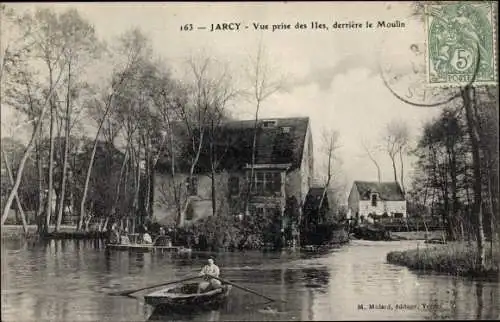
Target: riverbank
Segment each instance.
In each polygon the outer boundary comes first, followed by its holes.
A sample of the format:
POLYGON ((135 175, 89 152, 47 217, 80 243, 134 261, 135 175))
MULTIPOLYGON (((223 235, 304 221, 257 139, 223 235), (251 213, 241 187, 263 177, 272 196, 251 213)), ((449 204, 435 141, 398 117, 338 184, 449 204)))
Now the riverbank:
POLYGON ((386 258, 388 263, 405 266, 411 269, 425 271, 427 270, 442 273, 471 277, 486 277, 490 279, 498 281, 500 270, 500 251, 497 247, 493 246, 493 254, 490 243, 485 245, 486 251, 486 269, 483 271, 478 270, 476 266, 478 255, 475 243, 459 242, 451 242, 444 245, 431 245, 425 244, 420 248, 403 251, 393 251, 388 253, 386 258))
MULTIPOLYGON (((44 236, 44 238, 51 239, 98 239, 105 238, 105 232, 89 231, 88 232, 82 231, 77 231, 76 226, 70 225, 62 225, 59 231, 55 233, 55 226, 50 226, 49 230, 50 232, 44 236)), ((1 234, 2 238, 13 239, 24 237, 24 230, 22 225, 2 225, 1 234)), ((28 225, 28 229, 27 236, 33 236, 37 235, 37 225, 28 225)))
POLYGON ((433 231, 420 231, 398 232, 390 232, 391 241, 392 240, 442 240, 445 235, 445 232, 441 230, 437 230, 433 231))

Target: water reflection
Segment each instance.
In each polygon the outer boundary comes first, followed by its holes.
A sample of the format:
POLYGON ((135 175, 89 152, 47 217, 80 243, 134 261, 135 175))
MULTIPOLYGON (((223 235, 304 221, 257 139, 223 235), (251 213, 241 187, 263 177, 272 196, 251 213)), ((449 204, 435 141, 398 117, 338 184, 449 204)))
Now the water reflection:
POLYGON ((404 249, 416 246, 410 242, 355 242, 326 255, 293 253, 261 253, 257 252, 216 254, 216 262, 221 268, 223 277, 279 301, 270 303, 261 297, 234 288, 226 304, 218 310, 202 312, 162 313, 145 304, 141 297, 149 291, 137 293, 136 298, 109 296, 109 292, 145 286, 182 278, 199 271, 209 254, 203 253, 183 256, 167 253, 142 253, 109 251, 94 241, 66 241, 62 240, 33 245, 2 240, 2 321, 50 320, 55 321, 146 321, 162 321, 173 320, 196 321, 247 320, 323 320, 340 319, 344 320, 471 319, 495 319, 500 313, 499 284, 483 281, 474 281, 445 276, 415 274, 402 267, 385 264, 386 253, 391 250, 404 249), (418 309, 369 309, 370 304, 402 304, 418 306, 418 309), (359 304, 367 305, 367 309, 360 309, 359 304))
POLYGON ((308 288, 320 288, 320 291, 324 291, 325 286, 327 286, 329 282, 330 277, 330 273, 328 272, 326 268, 318 269, 320 268, 311 268, 307 269, 303 269, 305 286, 308 288))
POLYGON ((186 321, 190 320, 207 321, 221 321, 221 310, 213 310, 202 312, 167 312, 163 310, 154 310, 147 320, 148 321, 186 321))
POLYGON ((478 282, 476 285, 477 306, 476 320, 481 320, 483 315, 482 313, 483 309, 483 286, 482 282, 478 282))

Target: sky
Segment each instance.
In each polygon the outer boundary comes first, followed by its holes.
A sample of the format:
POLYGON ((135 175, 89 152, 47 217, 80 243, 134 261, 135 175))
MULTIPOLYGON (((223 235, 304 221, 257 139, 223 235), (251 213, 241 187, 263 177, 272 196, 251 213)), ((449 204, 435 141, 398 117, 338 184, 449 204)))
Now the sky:
MULTIPOLYGON (((408 65, 411 44, 422 44, 425 40, 424 23, 411 16, 410 3, 400 2, 334 2, 212 3, 68 3, 36 5, 62 10, 75 7, 95 28, 100 39, 110 41, 131 27, 138 27, 151 37, 155 54, 163 59, 176 71, 182 70, 184 60, 192 54, 206 53, 229 64, 234 71, 242 71, 248 64, 248 57, 255 54, 261 41, 274 76, 285 75, 289 85, 286 91, 276 93, 263 102, 260 118, 310 116, 313 137, 315 166, 320 169, 326 159, 322 150, 322 132, 334 130, 340 134, 336 161, 337 179, 349 189, 354 180, 377 181, 377 170, 363 151, 362 139, 372 146, 382 145, 381 137, 387 123, 393 121, 407 124, 414 143, 420 134, 423 124, 437 115, 438 110, 411 106, 398 100, 385 86, 380 75, 379 66, 390 66, 404 70, 408 65), (405 27, 383 28, 334 29, 332 24, 355 22, 365 25, 367 21, 375 24, 379 21, 392 22, 405 27), (209 31, 211 24, 242 23, 239 31, 209 31), (254 30, 254 24, 266 25, 290 24, 290 30, 254 30), (313 21, 328 26, 328 30, 310 29, 313 21), (193 24, 193 31, 181 31, 181 25, 193 24), (294 29, 297 23, 305 24, 307 29, 294 29), (206 26, 206 30, 197 30, 198 26, 206 26)), ((25 132, 13 112, 2 106, 2 136, 14 133, 20 137, 25 132)), ((242 100, 232 105, 233 116, 242 119, 252 119, 255 106, 242 100)), ((389 157, 381 151, 375 153, 382 170, 382 181, 392 181, 392 168, 389 157)), ((407 186, 412 172, 411 158, 405 158, 405 172, 407 186)), ((34 8, 34 4, 15 3, 9 6, 21 11, 34 8)))

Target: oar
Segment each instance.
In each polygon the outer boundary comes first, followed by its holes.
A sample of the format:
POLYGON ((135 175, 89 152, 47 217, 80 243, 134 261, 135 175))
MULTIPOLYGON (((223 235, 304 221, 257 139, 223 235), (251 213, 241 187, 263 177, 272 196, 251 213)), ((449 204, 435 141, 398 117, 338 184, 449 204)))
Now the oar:
POLYGON ((211 278, 214 278, 224 283, 224 284, 228 284, 236 287, 243 290, 253 294, 258 295, 270 301, 274 302, 278 301, 285 302, 287 301, 281 300, 277 300, 266 296, 248 288, 241 286, 237 284, 224 279, 207 274, 205 275, 211 278))
POLYGON ((131 294, 144 290, 154 288, 171 284, 174 284, 186 281, 196 279, 201 277, 199 276, 195 276, 193 277, 185 278, 180 280, 168 282, 163 283, 137 289, 127 290, 125 290, 117 292, 109 293, 109 295, 116 296, 128 296, 131 294))

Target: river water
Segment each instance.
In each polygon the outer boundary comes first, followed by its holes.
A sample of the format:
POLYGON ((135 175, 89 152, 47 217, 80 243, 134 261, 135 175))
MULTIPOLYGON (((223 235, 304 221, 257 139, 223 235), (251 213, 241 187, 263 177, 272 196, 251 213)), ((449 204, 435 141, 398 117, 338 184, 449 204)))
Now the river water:
POLYGON ((416 274, 403 267, 387 264, 385 259, 387 252, 417 247, 417 241, 380 242, 356 241, 324 254, 246 252, 217 254, 216 263, 220 266, 222 277, 262 293, 269 297, 287 301, 269 303, 258 296, 233 288, 227 304, 216 311, 170 315, 159 315, 141 299, 145 292, 135 294, 137 298, 110 296, 110 292, 174 280, 197 272, 206 261, 208 254, 175 255, 171 254, 106 251, 99 241, 51 241, 44 245, 29 246, 22 242, 2 241, 2 317, 2 321, 115 321, 181 320, 192 321, 253 320, 380 320, 435 319, 495 319, 500 317, 499 283, 476 281, 442 275, 416 274))

